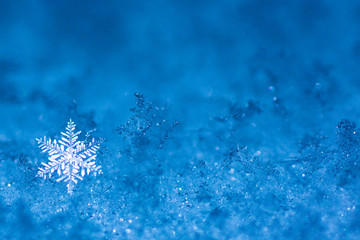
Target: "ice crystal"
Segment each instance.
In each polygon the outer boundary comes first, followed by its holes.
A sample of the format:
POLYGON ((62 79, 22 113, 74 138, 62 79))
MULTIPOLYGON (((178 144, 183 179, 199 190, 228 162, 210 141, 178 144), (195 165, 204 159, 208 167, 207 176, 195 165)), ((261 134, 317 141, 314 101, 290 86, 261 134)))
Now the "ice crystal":
POLYGON ((76 126, 74 122, 70 119, 67 125, 65 133, 61 132, 62 135, 61 140, 52 140, 45 137, 38 139, 36 139, 42 152, 48 152, 49 156, 49 163, 42 163, 44 168, 40 167, 37 176, 41 177, 45 179, 48 177, 51 178, 52 174, 56 171, 59 177, 56 182, 59 182, 63 180, 67 183, 68 193, 72 194, 74 186, 78 180, 83 180, 84 175, 93 172, 94 175, 102 173, 101 166, 96 166, 95 160, 97 156, 97 151, 101 143, 95 142, 94 138, 90 141, 78 141, 78 136, 81 132, 74 132, 76 126))

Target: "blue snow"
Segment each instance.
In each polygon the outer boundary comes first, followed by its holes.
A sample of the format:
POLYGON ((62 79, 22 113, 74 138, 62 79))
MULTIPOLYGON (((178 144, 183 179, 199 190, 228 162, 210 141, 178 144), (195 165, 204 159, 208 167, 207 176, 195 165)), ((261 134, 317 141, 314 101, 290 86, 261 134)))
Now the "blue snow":
POLYGON ((239 239, 243 240, 292 239, 360 239, 360 2, 327 0, 234 0, 224 1, 182 0, 84 1, 54 0, 4 1, 0 2, 0 239, 157 239, 239 239), (42 162, 48 162, 48 155, 40 150, 36 140, 44 137, 60 140, 70 118, 82 132, 78 138, 85 142, 89 135, 102 143, 96 154, 96 165, 101 166, 102 174, 86 176, 68 193, 66 183, 37 176, 42 162))

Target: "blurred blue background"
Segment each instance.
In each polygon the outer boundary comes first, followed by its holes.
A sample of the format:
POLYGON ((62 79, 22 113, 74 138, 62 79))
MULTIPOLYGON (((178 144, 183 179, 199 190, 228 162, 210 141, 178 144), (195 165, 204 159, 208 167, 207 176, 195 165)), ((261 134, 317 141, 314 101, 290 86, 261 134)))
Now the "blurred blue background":
MULTIPOLYGON (((23 94, 28 94, 36 87, 48 92, 60 92, 87 104, 112 103, 115 99, 120 100, 125 93, 140 89, 147 93, 174 98, 174 95, 198 95, 221 94, 253 97, 268 89, 269 81, 277 81, 279 85, 289 88, 315 84, 310 76, 315 67, 323 68, 323 73, 331 74, 343 84, 356 83, 358 76, 357 66, 359 51, 358 25, 359 21, 359 6, 357 1, 348 1, 344 3, 336 1, 227 1, 221 4, 217 1, 111 1, 101 4, 97 1, 76 2, 72 1, 1 1, 1 49, 2 81, 8 81, 17 86, 23 94), (271 76, 260 76, 259 71, 270 71, 277 80, 265 79, 271 76), (72 90, 66 89, 66 85, 72 85, 72 90)), ((322 83, 327 87, 328 83, 322 83)))
POLYGON ((293 1, 230 0, 226 1, 93 1, 0 1, 0 156, 1 210, 11 224, 3 223, 2 236, 8 239, 26 239, 54 237, 75 239, 170 239, 358 239, 360 235, 359 188, 357 162, 360 89, 360 1, 297 0, 293 1), (71 117, 84 132, 96 129, 95 136, 106 139, 99 160, 104 169, 103 176, 82 182, 74 197, 67 196, 64 186, 34 178, 38 165, 47 158, 37 149, 35 138, 43 136, 58 138, 71 117), (88 211, 89 217, 102 211, 102 217, 88 225, 77 205, 87 204, 85 199, 92 199, 94 209, 88 211), (150 126, 145 138, 136 139, 141 123, 150 126), (90 186, 112 189, 88 197, 90 186), (172 195, 182 182, 188 193, 172 195), (35 206, 43 201, 50 209, 45 213, 35 206), (192 201, 190 211, 182 209, 188 201, 192 201), (8 231, 15 226, 20 226, 18 234, 8 231), (133 210, 140 202, 144 210, 133 210), (243 186, 244 182, 252 182, 254 186, 243 186), (132 224, 136 215, 138 220, 137 225, 132 224), (249 170, 259 171, 252 176, 249 170), (145 188, 138 188, 141 181, 145 188))

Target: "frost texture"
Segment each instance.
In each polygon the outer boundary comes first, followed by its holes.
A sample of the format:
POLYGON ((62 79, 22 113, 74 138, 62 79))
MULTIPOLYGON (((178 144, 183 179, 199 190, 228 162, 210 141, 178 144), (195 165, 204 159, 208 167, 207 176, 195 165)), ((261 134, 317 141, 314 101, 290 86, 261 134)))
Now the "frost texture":
POLYGON ((116 130, 118 134, 123 136, 124 148, 120 151, 127 155, 131 159, 140 154, 145 154, 147 158, 153 155, 156 149, 162 149, 165 143, 178 124, 178 121, 169 121, 165 107, 157 107, 151 102, 146 101, 144 97, 141 93, 135 93, 136 102, 136 106, 130 110, 133 114, 126 124, 119 126, 116 130))
POLYGON ((74 186, 78 180, 83 180, 84 175, 93 172, 96 177, 97 173, 102 173, 101 166, 96 166, 95 160, 97 156, 97 151, 101 143, 95 142, 94 137, 91 142, 78 141, 78 136, 82 131, 76 132, 75 131, 76 124, 70 119, 67 125, 65 133, 61 132, 63 136, 59 141, 49 139, 45 137, 37 140, 42 152, 48 152, 49 156, 49 163, 42 163, 45 168, 39 168, 37 176, 41 177, 45 179, 48 177, 51 178, 53 173, 56 171, 59 177, 56 182, 59 182, 63 180, 68 183, 67 185, 68 193, 72 194, 74 186))

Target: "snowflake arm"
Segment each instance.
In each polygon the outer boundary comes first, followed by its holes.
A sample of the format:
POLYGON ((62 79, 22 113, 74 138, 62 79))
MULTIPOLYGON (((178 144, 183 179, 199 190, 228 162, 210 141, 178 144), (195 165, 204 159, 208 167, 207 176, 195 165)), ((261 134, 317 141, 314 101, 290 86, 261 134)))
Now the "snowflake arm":
POLYGON ((51 139, 46 140, 48 139, 45 137, 41 139, 37 139, 39 147, 42 151, 43 153, 48 152, 50 156, 49 158, 50 162, 48 164, 44 163, 41 164, 46 168, 39 168, 38 176, 42 177, 46 179, 47 175, 50 178, 52 174, 56 169, 59 175, 61 174, 61 167, 64 163, 64 159, 59 158, 64 155, 64 147, 58 145, 56 140, 55 139, 52 143, 51 139))
POLYGON ((58 145, 56 140, 52 141, 50 140, 52 139, 47 139, 45 136, 44 138, 36 139, 38 143, 39 147, 42 151, 43 153, 48 152, 52 156, 59 155, 63 154, 64 150, 64 147, 58 145))
POLYGON ((101 173, 100 168, 102 167, 96 165, 94 160, 96 159, 97 155, 97 151, 99 148, 100 143, 96 143, 94 139, 92 139, 92 140, 87 146, 83 143, 81 143, 77 146, 76 150, 78 155, 82 158, 81 171, 82 178, 85 174, 85 168, 88 175, 92 170, 93 172, 94 170, 95 176, 97 172, 101 173))
POLYGON ((97 151, 101 145, 93 139, 88 144, 82 141, 78 141, 78 136, 81 132, 74 132, 76 126, 74 122, 70 119, 66 128, 67 132, 61 132, 62 136, 60 141, 48 139, 45 137, 41 139, 37 139, 40 149, 45 153, 46 151, 49 155, 49 163, 42 163, 45 167, 39 169, 37 176, 44 178, 48 177, 51 178, 53 172, 57 171, 58 176, 57 183, 63 180, 69 184, 67 184, 68 192, 71 194, 75 184, 77 184, 78 180, 83 180, 85 172, 89 175, 91 171, 96 175, 97 173, 101 174, 101 167, 96 165, 95 160, 97 156, 97 151))

